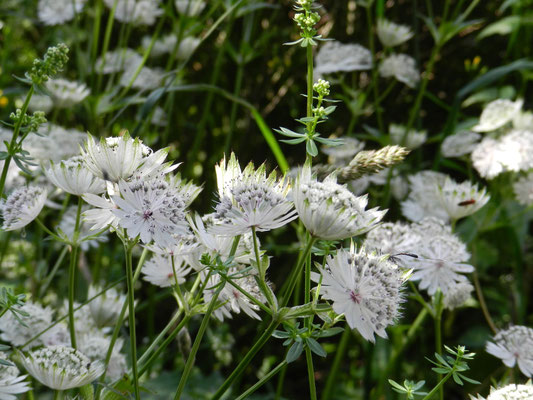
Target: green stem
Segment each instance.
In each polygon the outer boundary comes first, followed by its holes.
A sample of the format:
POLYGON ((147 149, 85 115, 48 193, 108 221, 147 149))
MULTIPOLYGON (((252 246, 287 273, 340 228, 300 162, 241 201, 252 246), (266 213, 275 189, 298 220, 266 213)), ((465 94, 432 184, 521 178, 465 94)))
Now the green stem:
POLYGON ((49 235, 54 239, 61 242, 64 242, 64 239, 59 237, 59 236, 54 233, 49 229, 45 226, 45 224, 41 221, 39 217, 38 216, 35 220, 36 223, 49 235))
POLYGON ((373 89, 374 105, 378 127, 381 133, 385 133, 381 110, 379 105, 379 101, 378 72, 376 67, 375 46, 374 38, 372 28, 373 28, 372 19, 372 14, 371 7, 365 7, 367 20, 369 43, 370 50, 372 57, 372 73, 373 89))
POLYGON ((233 279, 228 278, 227 282, 234 287, 254 304, 256 305, 271 316, 272 316, 273 312, 273 311, 247 292, 240 286, 232 280, 233 279))
MULTIPOLYGON (((443 303, 443 297, 442 292, 438 291, 435 297, 435 317, 434 321, 435 329, 435 345, 437 354, 442 355, 442 326, 441 328, 442 323, 443 303)), ((439 390, 439 399, 443 400, 444 398, 443 388, 441 387, 439 390)), ((441 374, 437 374, 439 381, 442 377, 441 374)))
POLYGON ((481 308, 484 316, 493 334, 496 334, 498 330, 495 325, 490 314, 482 291, 481 286, 478 275, 475 269, 472 275, 476 292, 479 302, 481 308))
POLYGON ((338 345, 333 363, 329 370, 329 372, 325 387, 322 393, 321 400, 327 400, 330 398, 333 387, 333 385, 337 383, 336 378, 337 373, 339 369, 341 362, 345 354, 347 344, 348 344, 351 333, 350 329, 346 327, 343 333, 340 341, 338 345))
POLYGON ((444 378, 440 380, 438 384, 421 400, 429 400, 439 391, 440 391, 446 381, 452 376, 453 372, 455 372, 455 368, 453 368, 453 371, 448 373, 444 378))
POLYGON ((239 378, 258 351, 260 350, 269 339, 275 329, 276 329, 280 322, 278 319, 272 319, 269 326, 254 344, 230 375, 213 396, 211 400, 216 400, 221 398, 222 396, 237 378, 239 378))
POLYGON ((216 306, 218 297, 220 293, 224 287, 224 280, 219 285, 214 294, 209 304, 207 311, 202 320, 199 330, 197 334, 189 355, 182 375, 177 389, 174 398, 174 400, 180 399, 186 383, 191 372, 193 367, 196 356, 198 350, 204 334, 207 328, 211 315, 214 310, 216 306))
POLYGON ((68 245, 65 245, 55 263, 50 273, 46 278, 43 284, 40 289, 40 296, 43 296, 51 283, 68 251, 69 247, 68 245))
POLYGON ((136 342, 135 316, 134 301, 134 288, 133 277, 132 254, 133 247, 135 246, 135 242, 128 242, 130 241, 124 243, 124 247, 126 258, 126 273, 128 306, 129 310, 128 314, 129 318, 130 346, 133 377, 133 382, 135 397, 136 400, 140 400, 140 395, 138 377, 137 365, 136 342))
POLYGON ((69 329, 71 342, 71 346, 75 349, 77 348, 76 341, 75 321, 74 312, 74 299, 75 295, 76 273, 78 253, 78 246, 72 246, 70 257, 69 272, 68 304, 69 324, 69 329))
POLYGON ((101 56, 102 56, 102 62, 99 69, 98 73, 96 89, 96 93, 100 93, 101 81, 102 83, 103 70, 105 66, 105 55, 108 50, 113 26, 114 22, 114 17, 115 13, 119 0, 115 0, 111 9, 108 16, 108 19, 104 36, 104 39, 101 56))
POLYGON ((64 392, 61 390, 56 390, 54 391, 53 400, 62 400, 64 397, 64 392))
POLYGON ((242 400, 244 399, 253 393, 268 381, 287 365, 287 363, 285 360, 278 364, 278 365, 262 378, 255 384, 239 396, 236 400, 242 400))
POLYGON ((313 400, 317 400, 316 387, 314 374, 314 370, 311 351, 307 345, 305 349, 307 367, 310 392, 310 399, 313 400))
MULTIPOLYGON (((309 118, 313 116, 312 107, 313 109, 313 47, 309 43, 306 48, 307 68, 307 109, 306 116, 309 118)), ((308 141, 311 137, 312 133, 312 122, 307 122, 307 127, 308 141)), ((306 160, 311 166, 312 160, 312 156, 306 152, 306 160)))
POLYGON ((26 98, 21 109, 21 114, 20 119, 16 122, 10 144, 8 150, 9 154, 5 160, 2 172, 0 179, 0 198, 3 197, 3 193, 5 184, 7 177, 9 167, 12 157, 11 153, 15 147, 18 136, 19 135, 23 120, 29 105, 29 103, 34 92, 34 88, 33 83, 26 96, 26 98))
POLYGON ((258 244, 257 235, 255 226, 252 226, 252 234, 254 249, 255 256, 257 265, 257 269, 259 273, 258 283, 261 290, 265 296, 271 309, 274 310, 275 308, 275 303, 273 298, 272 293, 267 286, 265 281, 266 277, 266 268, 264 271, 261 263, 258 244))

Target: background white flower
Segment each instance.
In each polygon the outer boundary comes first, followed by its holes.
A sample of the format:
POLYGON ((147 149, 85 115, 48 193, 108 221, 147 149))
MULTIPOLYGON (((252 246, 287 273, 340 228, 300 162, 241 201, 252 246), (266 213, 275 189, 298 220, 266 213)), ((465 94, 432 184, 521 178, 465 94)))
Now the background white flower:
POLYGON ((0 209, 2 213, 3 223, 2 229, 8 231, 20 229, 27 225, 37 218, 43 207, 47 198, 47 191, 43 187, 37 186, 26 186, 16 189, 10 193, 6 200, 0 203, 0 209))
POLYGON ((486 343, 486 351, 496 357, 500 358, 507 367, 511 368, 517 365, 520 370, 526 377, 533 377, 533 329, 525 326, 516 325, 500 331, 495 335, 491 341, 486 343))

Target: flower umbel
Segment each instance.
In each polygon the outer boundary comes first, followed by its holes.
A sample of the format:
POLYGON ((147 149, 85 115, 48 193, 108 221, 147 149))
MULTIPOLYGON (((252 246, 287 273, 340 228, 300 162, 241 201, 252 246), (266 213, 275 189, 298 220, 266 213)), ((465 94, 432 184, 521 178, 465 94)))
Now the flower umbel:
POLYGON ((8 231, 20 229, 24 227, 36 219, 42 209, 47 198, 47 192, 45 188, 37 186, 29 186, 16 189, 0 205, 0 209, 4 220, 2 229, 8 231))
POLYGON ((533 329, 525 326, 516 326, 511 326, 507 329, 499 331, 494 337, 492 342, 488 342, 486 346, 486 351, 496 357, 500 358, 507 367, 511 368, 517 365, 520 370, 526 377, 533 377, 533 329))

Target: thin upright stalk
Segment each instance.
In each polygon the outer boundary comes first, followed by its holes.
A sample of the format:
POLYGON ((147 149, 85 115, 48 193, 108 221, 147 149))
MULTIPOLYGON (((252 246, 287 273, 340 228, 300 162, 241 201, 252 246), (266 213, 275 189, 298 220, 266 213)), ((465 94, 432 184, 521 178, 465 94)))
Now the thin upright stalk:
POLYGON ((351 332, 351 330, 346 327, 342 335, 336 351, 335 356, 333 363, 330 368, 326 384, 322 393, 321 400, 329 400, 333 387, 336 382, 336 376, 340 366, 342 360, 345 354, 347 344, 348 344, 351 332))
POLYGON ((254 225, 252 228, 252 234, 254 249, 255 257, 257 265, 257 269, 259 272, 259 278, 258 283, 262 292, 265 296, 271 309, 275 309, 275 304, 274 300, 272 296, 272 292, 269 290, 265 281, 266 275, 266 270, 263 269, 260 258, 258 243, 256 229, 254 225))
MULTIPOLYGON (((313 109, 313 46, 308 44, 306 48, 307 70, 307 99, 306 116, 309 118, 313 116, 312 107, 313 109)), ((312 133, 313 122, 307 122, 307 132, 310 136, 312 133)), ((310 165, 312 162, 312 156, 306 152, 306 160, 310 165)))
POLYGON ((300 257, 296 266, 291 273, 290 278, 289 276, 288 284, 281 300, 281 307, 285 307, 288 303, 295 286, 298 279, 297 279, 304 263, 307 259, 307 255, 311 252, 312 247, 316 240, 314 237, 310 237, 303 252, 300 257))
POLYGON ((75 350, 77 347, 75 326, 74 305, 76 282, 76 273, 78 262, 78 257, 79 245, 78 241, 80 228, 80 220, 83 201, 81 197, 79 197, 75 222, 75 225, 71 245, 72 245, 69 268, 69 285, 68 296, 69 318, 69 328, 71 341, 71 345, 75 350))
POLYGON ((132 265, 132 253, 135 242, 128 241, 124 243, 124 247, 126 259, 126 273, 128 306, 129 310, 128 314, 129 318, 130 347, 133 378, 133 382, 135 397, 136 400, 140 400, 140 394, 138 378, 137 361, 136 336, 134 300, 133 266, 132 265))
POLYGON ((481 308, 487 323, 493 334, 496 334, 498 330, 497 329, 495 324, 488 310, 488 308, 482 291, 481 286, 478 275, 476 270, 474 270, 473 275, 473 279, 476 292, 479 302, 481 308))
POLYGON ((310 399, 313 400, 317 400, 316 387, 314 373, 314 369, 313 365, 312 354, 310 348, 306 346, 305 350, 307 367, 310 392, 310 399))
MULTIPOLYGON (((442 323, 443 303, 443 296, 441 292, 437 292, 436 296, 435 315, 434 321, 435 329, 435 345, 437 354, 442 355, 442 326, 441 328, 442 323)), ((444 395, 442 385, 439 390, 439 396, 440 400, 444 400, 444 395)), ((443 379, 442 378, 442 374, 437 374, 439 380, 443 379)))
POLYGON ((370 50, 372 57, 372 77, 373 95, 374 105, 378 127, 381 133, 384 133, 384 127, 381 110, 379 104, 379 98, 378 75, 375 60, 375 43, 372 29, 374 25, 372 19, 372 14, 371 7, 365 7, 367 20, 369 43, 370 50))
POLYGON ((285 360, 278 364, 278 365, 262 378, 255 384, 239 396, 236 400, 242 400, 252 394, 259 388, 268 381, 287 365, 287 363, 285 360))
POLYGON ((55 390, 53 397, 53 400, 62 400, 64 397, 64 391, 59 390, 55 390))

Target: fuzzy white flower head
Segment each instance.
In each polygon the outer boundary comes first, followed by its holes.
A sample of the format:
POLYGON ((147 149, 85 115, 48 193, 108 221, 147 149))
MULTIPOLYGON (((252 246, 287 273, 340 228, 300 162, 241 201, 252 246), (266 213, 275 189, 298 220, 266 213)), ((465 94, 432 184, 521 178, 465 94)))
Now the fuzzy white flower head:
MULTIPOLYGON (((79 339, 79 350, 93 362, 105 359, 107 351, 110 345, 111 338, 104 335, 100 330, 89 335, 82 335, 79 339)), ((106 379, 112 382, 121 378, 127 371, 127 366, 126 357, 120 351, 123 345, 123 339, 119 338, 116 342, 111 355, 106 371, 106 379)))
POLYGON ((104 56, 97 59, 95 66, 95 72, 99 72, 101 70, 103 74, 107 74, 119 72, 125 70, 129 65, 133 64, 138 65, 142 61, 142 57, 135 50, 128 48, 123 48, 112 51, 106 52, 104 56))
MULTIPOLYGON (((91 231, 88 225, 84 222, 80 215, 80 220, 78 228, 78 234, 77 243, 84 252, 88 251, 92 247, 98 247, 100 243, 108 241, 107 235, 102 234, 97 237, 89 239, 89 236, 93 236, 96 232, 91 231)), ((74 240, 74 236, 77 214, 77 206, 70 206, 64 214, 59 225, 59 235, 67 241, 72 243, 74 240)), ((89 212, 88 207, 84 206, 81 211, 82 211, 82 216, 84 212, 89 212)))
POLYGON ((290 188, 288 181, 283 176, 279 181, 274 171, 267 177, 265 164, 255 170, 252 162, 241 172, 238 162, 233 152, 229 162, 224 158, 216 169, 219 186, 220 201, 216 207, 215 218, 222 222, 212 228, 215 233, 233 236, 240 235, 249 232, 253 229, 257 231, 266 231, 278 228, 297 218, 293 205, 287 198, 290 188))
POLYGON ((420 79, 420 73, 416 66, 416 61, 411 57, 405 54, 392 54, 382 61, 379 67, 379 73, 382 77, 387 78, 393 77, 399 81, 407 85, 408 87, 413 88, 417 85, 420 79))
POLYGON ((118 183, 120 194, 111 197, 117 208, 110 211, 118 218, 118 223, 122 228, 127 230, 127 235, 132 239, 138 236, 143 243, 147 244, 154 240, 156 244, 163 246, 170 246, 176 241, 175 234, 186 234, 188 227, 185 218, 187 205, 183 195, 178 188, 173 188, 165 179, 158 178, 148 181, 141 180, 137 182, 129 183, 122 181, 118 183))
POLYGON ((38 111, 42 111, 46 113, 48 113, 53 107, 53 102, 51 98, 49 96, 45 95, 33 94, 30 100, 30 102, 28 106, 28 109, 33 112, 38 111))
POLYGON ((492 341, 487 343, 486 347, 486 351, 490 354, 501 359, 507 367, 511 368, 517 365, 522 373, 528 377, 533 377, 533 329, 525 326, 516 325, 500 331, 493 337, 492 341))
POLYGON ((322 151, 329 156, 328 161, 330 164, 346 166, 353 158, 359 152, 364 149, 365 143, 351 137, 343 137, 342 140, 343 140, 342 144, 338 146, 328 147, 323 147, 322 151))
MULTIPOLYGON (((164 70, 158 68, 152 68, 143 66, 130 87, 141 90, 150 90, 159 87, 163 79, 164 70)), ((137 72, 138 64, 131 63, 133 64, 128 64, 123 74, 120 79, 119 84, 123 87, 128 87, 137 72)))
POLYGON ((395 124, 390 124, 389 128, 390 138, 392 143, 402 145, 410 149, 415 149, 419 147, 426 141, 427 135, 427 131, 418 131, 411 129, 406 135, 406 127, 401 125, 395 124))
POLYGON ((479 190, 477 186, 468 181, 458 183, 448 177, 447 177, 444 183, 438 187, 438 195, 439 203, 447 213, 451 220, 456 220, 472 214, 476 212, 486 204, 490 198, 485 189, 479 190))
POLYGON ((149 147, 142 144, 141 140, 137 138, 134 139, 127 133, 120 137, 116 137, 102 138, 98 143, 90 134, 85 145, 85 149, 81 148, 81 154, 88 169, 97 177, 117 183, 121 179, 125 180, 130 179, 132 175, 136 174, 148 177, 159 172, 169 172, 174 168, 170 167, 161 169, 168 153, 168 149, 161 149, 154 153, 149 147))
POLYGON ((55 107, 62 108, 72 107, 72 105, 82 102, 90 93, 90 89, 83 83, 71 81, 61 78, 50 79, 45 83, 45 87, 49 92, 52 98, 55 107))
POLYGON ((134 25, 144 25, 149 26, 154 24, 158 17, 162 15, 164 11, 158 7, 161 0, 104 0, 104 2, 109 9, 113 9, 115 1, 117 3, 114 18, 123 23, 131 23, 134 25))
MULTIPOLYGON (((19 309, 28 315, 20 315, 20 320, 25 324, 23 324, 9 311, 0 318, 0 330, 1 332, 0 339, 13 345, 19 347, 23 345, 31 339, 38 333, 46 329, 52 324, 53 312, 49 307, 43 308, 41 305, 28 301, 19 309)), ((38 338, 30 344, 33 346, 40 346, 42 338, 38 338)))
POLYGON ((479 142, 481 135, 475 132, 466 131, 462 131, 446 137, 441 145, 441 151, 444 157, 450 158, 455 157, 460 157, 471 153, 479 142))
POLYGON ((533 125, 533 112, 529 111, 524 111, 520 110, 514 117, 512 121, 513 128, 519 130, 526 130, 530 129, 533 125))
POLYGON ((311 235, 317 238, 328 240, 339 240, 362 234, 374 228, 381 220, 386 212, 377 208, 365 210, 368 200, 366 195, 357 197, 344 186, 337 183, 335 177, 330 175, 322 183, 312 176, 310 165, 305 165, 298 175, 293 192, 294 204, 300 218, 311 235))
MULTIPOLYGON (((338 315, 343 313, 350 328, 356 329, 367 341, 375 342, 374 334, 387 339, 385 328, 393 323, 399 318, 400 304, 403 300, 401 291, 403 280, 401 271, 385 257, 367 253, 363 249, 356 251, 353 245, 350 251, 341 248, 335 256, 328 256, 325 269, 319 268, 322 278, 321 295, 323 299, 331 300, 333 309, 338 315)), ((321 278, 317 274, 313 274, 313 280, 317 281, 321 278)))
MULTIPOLYGON (((30 383, 25 380, 27 376, 19 376, 19 369, 14 365, 10 365, 0 364, 0 400, 16 400, 17 396, 14 395, 27 392, 31 389, 29 385, 30 383)), ((7 360, 7 354, 3 352, 0 352, 0 359, 7 360)))
POLYGON ((408 26, 397 24, 392 22, 385 19, 379 19, 377 25, 377 33, 378 37, 382 44, 386 47, 393 47, 401 44, 407 41, 412 38, 414 34, 408 26))
MULTIPOLYGON (((125 295, 121 294, 115 289, 111 288, 106 291, 102 294, 91 301, 88 306, 89 306, 90 313, 95 324, 99 328, 110 326, 114 326, 119 317, 123 305, 126 299, 125 295)), ((102 287, 91 285, 88 290, 88 298, 92 298, 102 291, 102 287)))
POLYGON ((23 143, 23 148, 30 153, 30 156, 40 163, 46 165, 51 160, 55 162, 59 162, 79 154, 79 146, 87 137, 86 133, 73 129, 66 129, 57 125, 47 123, 40 126, 38 133, 30 133, 23 143))
POLYGON ((81 12, 87 0, 39 0, 38 7, 38 11, 37 11, 39 20, 46 25, 58 25, 72 20, 77 14, 81 12))
POLYGON ((58 164, 50 163, 50 167, 45 170, 45 174, 51 182, 65 192, 78 196, 88 193, 99 194, 105 191, 105 182, 96 176, 84 165, 82 156, 75 156, 58 164))
POLYGON ((206 2, 199 0, 175 0, 175 6, 179 13, 184 14, 190 16, 196 16, 200 14, 206 6, 206 2))
POLYGON ((320 47, 315 59, 315 73, 320 75, 338 72, 346 72, 368 70, 372 68, 372 57, 370 51, 364 47, 358 44, 345 44, 335 41, 328 41, 320 47))
POLYGON ((418 231, 414 230, 407 224, 399 222, 393 223, 387 222, 379 225, 368 233, 364 245, 365 249, 371 250, 383 254, 387 254, 391 255, 391 261, 398 260, 403 264, 408 262, 412 257, 411 255, 418 247, 419 243, 422 238, 418 231))
POLYGON ((435 217, 444 220, 448 220, 448 215, 442 207, 436 207, 435 204, 438 204, 438 189, 439 185, 443 185, 446 178, 445 174, 429 170, 427 171, 422 171, 408 177, 409 185, 409 194, 406 200, 401 202, 402 214, 408 219, 416 222, 421 220, 426 217, 435 217))
POLYGON ((466 302, 472 298, 472 294, 474 287, 470 283, 465 281, 466 282, 461 282, 456 285, 451 287, 447 294, 443 297, 443 304, 446 309, 453 310, 462 307, 466 302))
POLYGON ((501 388, 496 389, 491 387, 490 394, 486 399, 479 395, 479 394, 475 397, 470 394, 470 400, 529 400, 533 399, 533 385, 530 380, 525 384, 510 384, 505 386, 501 388))
POLYGON ((98 378, 104 371, 104 365, 101 361, 92 362, 89 358, 79 351, 67 346, 49 346, 30 353, 27 357, 23 356, 21 362, 30 375, 47 387, 57 390, 66 390, 83 386, 92 382, 98 378))
POLYGON ((504 171, 504 161, 508 156, 502 148, 501 143, 497 140, 491 137, 486 137, 473 149, 471 156, 472 162, 474 167, 483 178, 492 179, 504 171))
POLYGON ((3 223, 2 229, 6 231, 17 230, 23 228, 35 220, 41 211, 47 199, 47 192, 45 188, 37 186, 25 186, 17 189, 10 193, 6 200, 0 203, 0 209, 2 213, 3 223))
POLYGON ((501 161, 508 171, 521 171, 519 170, 527 171, 533 168, 533 131, 529 130, 513 130, 500 138, 502 150, 507 156, 501 161))
POLYGON ((117 229, 118 225, 118 219, 113 212, 117 207, 113 201, 103 196, 99 196, 92 194, 84 194, 82 197, 86 202, 95 208, 88 210, 82 213, 83 221, 92 224, 90 231, 101 230, 110 227, 112 231, 117 229))
POLYGON ((176 283, 181 284, 185 282, 187 276, 191 270, 191 266, 188 265, 188 260, 186 256, 178 255, 170 255, 154 254, 154 256, 144 264, 141 271, 144 274, 143 279, 154 285, 161 287, 167 287, 174 286, 176 283), (174 265, 173 267, 171 256, 173 257, 174 265))
POLYGON ((527 175, 520 178, 513 184, 514 193, 517 200, 521 205, 529 206, 533 204, 533 171, 527 175))
POLYGON ((498 99, 489 103, 483 110, 478 124, 472 128, 476 132, 488 132, 493 131, 502 127, 513 120, 513 119, 520 111, 524 101, 520 99, 514 102, 506 99, 498 99))

